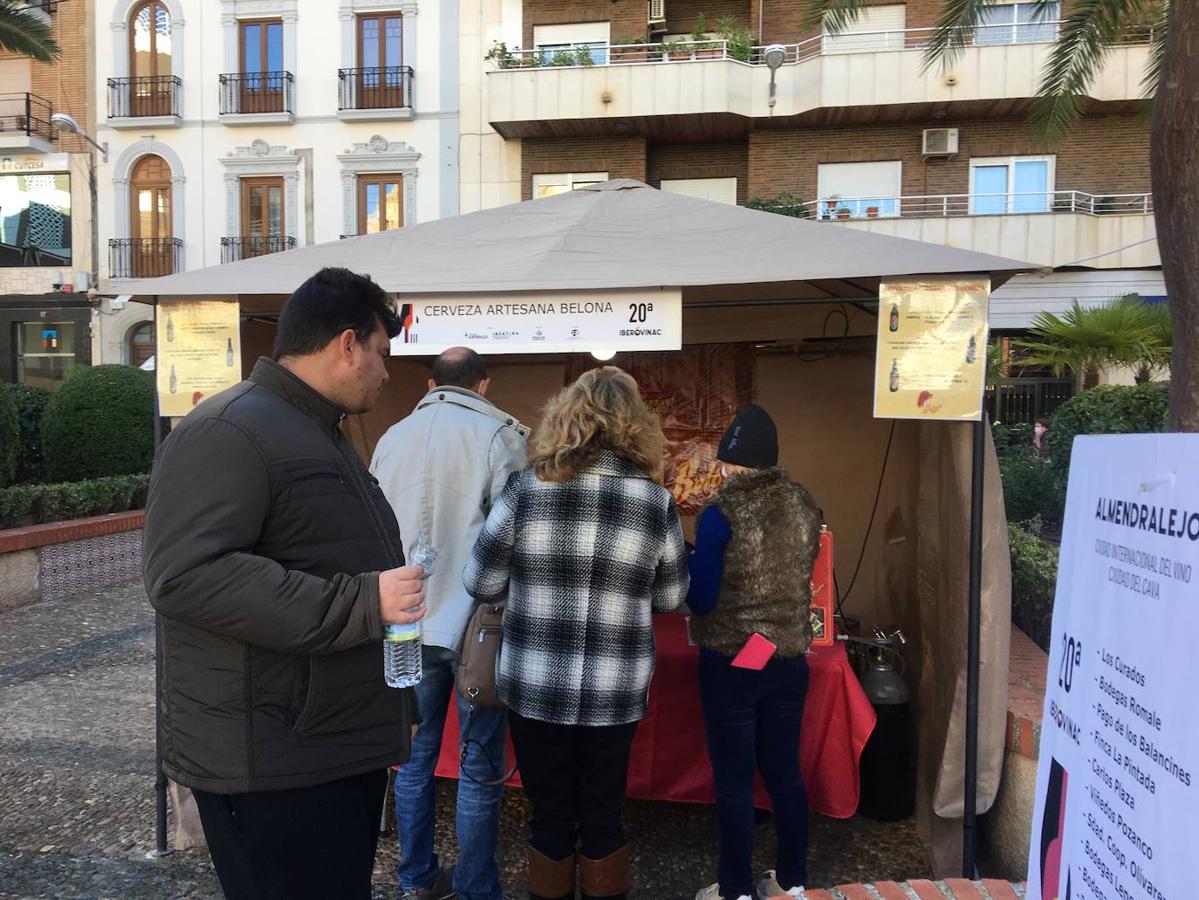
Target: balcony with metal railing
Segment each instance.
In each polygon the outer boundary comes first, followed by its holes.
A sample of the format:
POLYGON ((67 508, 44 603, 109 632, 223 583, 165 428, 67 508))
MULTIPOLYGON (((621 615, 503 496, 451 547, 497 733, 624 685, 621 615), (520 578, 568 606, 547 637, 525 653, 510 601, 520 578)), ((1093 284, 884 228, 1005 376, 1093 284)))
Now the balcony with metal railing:
POLYGON ((151 278, 174 274, 183 271, 183 241, 178 238, 127 238, 109 240, 109 278, 151 278))
POLYGON ((344 121, 367 120, 399 120, 412 118, 413 112, 413 69, 408 66, 344 68, 338 70, 338 117, 344 121))
POLYGON ((49 153, 56 136, 49 120, 54 110, 50 102, 33 93, 0 93, 0 150, 9 151, 49 153))
POLYGON ((168 127, 177 127, 182 125, 181 101, 182 81, 178 76, 134 76, 108 79, 108 121, 111 126, 118 128, 145 127, 149 125, 168 127))
POLYGON ((221 239, 221 263, 229 263, 293 249, 298 245, 294 236, 272 235, 251 235, 253 236, 227 237, 221 239))
POLYGON ((290 71, 255 73, 231 73, 219 75, 219 119, 231 125, 288 124, 294 123, 294 76, 290 71))
POLYGON ((1081 191, 1063 190, 1059 191, 923 195, 880 197, 833 197, 807 202, 808 217, 825 221, 888 218, 936 218, 1009 214, 1074 213, 1096 216, 1119 215, 1153 215, 1152 193, 1095 194, 1081 191))
POLYGON ((805 203, 809 218, 892 236, 920 240, 1022 260, 1045 266, 1084 265, 1091 268, 1136 268, 1160 266, 1151 193, 1096 193, 1062 190, 1058 191, 869 197, 823 198, 805 203))
MULTIPOLYGON (((774 74, 765 63, 765 46, 748 47, 720 39, 631 44, 591 43, 509 51, 498 45, 490 56, 496 66, 486 77, 491 125, 506 138, 572 136, 643 131, 653 137, 656 122, 676 135, 681 116, 703 117, 708 139, 744 134, 750 120, 769 118, 777 125, 826 109, 860 108, 868 116, 873 109, 890 106, 910 106, 916 117, 934 106, 944 109, 958 104, 976 115, 986 115, 989 104, 1012 115, 1012 100, 1027 101, 1036 96, 1040 72, 1059 31, 1060 21, 960 28, 955 36, 964 48, 951 68, 924 67, 924 54, 936 30, 924 28, 819 36, 783 47, 783 61, 774 74)), ((1141 99, 1141 83, 1154 35, 1150 28, 1129 32, 1110 52, 1087 92, 1091 101, 1123 108, 1141 99)))

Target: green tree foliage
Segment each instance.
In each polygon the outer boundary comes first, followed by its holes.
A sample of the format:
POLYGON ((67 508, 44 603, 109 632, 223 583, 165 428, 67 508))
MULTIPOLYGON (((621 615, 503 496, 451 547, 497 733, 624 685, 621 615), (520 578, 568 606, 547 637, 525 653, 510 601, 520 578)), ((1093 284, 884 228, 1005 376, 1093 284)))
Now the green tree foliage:
POLYGON ((1028 366, 1049 366, 1057 376, 1067 371, 1083 378, 1084 387, 1094 387, 1098 382, 1100 369, 1110 366, 1129 366, 1152 371, 1168 365, 1172 339, 1166 310, 1167 326, 1162 328, 1160 308, 1142 302, 1137 294, 1128 294, 1096 307, 1084 308, 1075 299, 1070 310, 1060 316, 1047 312, 1038 313, 1029 330, 1034 339, 1015 342, 1022 355, 1018 364, 1028 366))

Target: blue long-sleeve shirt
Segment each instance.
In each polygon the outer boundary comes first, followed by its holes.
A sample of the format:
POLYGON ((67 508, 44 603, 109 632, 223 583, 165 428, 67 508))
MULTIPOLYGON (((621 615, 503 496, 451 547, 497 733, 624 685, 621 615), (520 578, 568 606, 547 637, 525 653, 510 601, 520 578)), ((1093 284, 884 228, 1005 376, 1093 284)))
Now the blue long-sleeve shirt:
POLYGON ((718 600, 723 572, 725 551, 732 536, 731 525, 716 505, 710 505, 705 510, 698 521, 695 548, 688 559, 690 586, 686 600, 688 607, 697 615, 707 614, 715 608, 718 600))

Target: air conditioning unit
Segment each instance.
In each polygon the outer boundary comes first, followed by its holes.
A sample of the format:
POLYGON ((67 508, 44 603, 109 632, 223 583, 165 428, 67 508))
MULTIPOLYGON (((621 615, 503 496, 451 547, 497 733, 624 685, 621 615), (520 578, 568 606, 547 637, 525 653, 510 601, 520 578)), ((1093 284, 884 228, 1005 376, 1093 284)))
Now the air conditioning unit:
POLYGON ((923 155, 927 157, 942 157, 956 155, 958 151, 959 141, 959 130, 955 128, 937 128, 933 129, 924 129, 922 134, 923 140, 923 155))
POLYGON ((665 24, 666 19, 665 6, 665 0, 648 0, 648 24, 652 25, 659 24, 665 24))

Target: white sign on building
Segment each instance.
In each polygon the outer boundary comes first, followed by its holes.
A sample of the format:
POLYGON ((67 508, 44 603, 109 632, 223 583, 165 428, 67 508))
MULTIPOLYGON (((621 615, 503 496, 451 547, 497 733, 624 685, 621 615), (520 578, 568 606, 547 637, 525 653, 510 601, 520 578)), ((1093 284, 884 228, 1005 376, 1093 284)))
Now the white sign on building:
POLYGON ((1195 812, 1199 796, 1199 717, 1196 712, 1193 652, 1199 621, 1199 434, 1081 437, 1074 444, 1055 605, 1026 896, 1035 900, 1177 900, 1196 895, 1199 832, 1195 812))
POLYGON ((682 292, 677 289, 636 289, 559 293, 499 293, 483 295, 442 295, 411 301, 399 300, 404 329, 391 345, 392 355, 436 355, 453 346, 467 346, 483 354, 592 352, 603 358, 616 352, 678 350, 682 345, 682 292))

